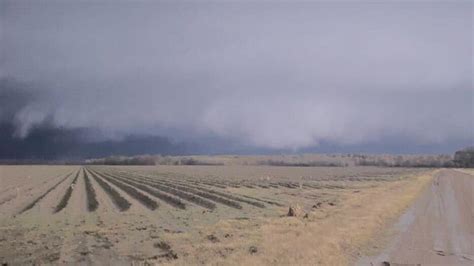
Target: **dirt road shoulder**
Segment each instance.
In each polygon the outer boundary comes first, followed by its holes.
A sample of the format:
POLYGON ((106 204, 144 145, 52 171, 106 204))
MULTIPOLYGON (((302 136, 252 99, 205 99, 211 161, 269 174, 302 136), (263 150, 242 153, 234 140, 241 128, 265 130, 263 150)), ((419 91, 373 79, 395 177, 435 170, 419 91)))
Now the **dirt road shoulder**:
POLYGON ((363 259, 358 264, 363 265, 371 264, 378 265, 384 262, 395 265, 402 264, 416 265, 420 264, 453 265, 473 265, 474 261, 474 217, 474 176, 462 171, 447 169, 443 169, 436 173, 432 182, 416 201, 409 210, 405 212, 394 226, 396 233, 384 250, 375 256, 363 259))

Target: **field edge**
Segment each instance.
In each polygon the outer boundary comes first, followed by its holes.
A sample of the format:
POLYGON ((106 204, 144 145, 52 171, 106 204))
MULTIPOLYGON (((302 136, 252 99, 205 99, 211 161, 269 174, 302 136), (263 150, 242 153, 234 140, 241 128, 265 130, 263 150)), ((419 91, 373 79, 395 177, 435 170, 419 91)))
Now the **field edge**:
MULTIPOLYGON (((353 190, 345 192, 344 198, 335 206, 326 206, 309 212, 307 217, 286 217, 284 212, 280 218, 267 218, 258 229, 247 232, 248 240, 241 243, 241 245, 258 247, 258 252, 252 253, 245 248, 224 258, 216 258, 212 263, 231 265, 302 265, 310 262, 314 265, 354 265, 360 257, 364 257, 377 252, 382 249, 389 229, 398 218, 417 198, 429 184, 437 170, 429 170, 429 171, 410 176, 401 176, 399 180, 376 187, 364 190, 353 190)), ((214 227, 211 232, 219 235, 220 229, 229 231, 229 225, 236 222, 228 221, 221 221, 222 228, 214 227)), ((170 262, 174 265, 182 265, 188 263, 187 259, 170 262)), ((239 227, 244 228, 251 224, 251 221, 239 221, 239 227)))

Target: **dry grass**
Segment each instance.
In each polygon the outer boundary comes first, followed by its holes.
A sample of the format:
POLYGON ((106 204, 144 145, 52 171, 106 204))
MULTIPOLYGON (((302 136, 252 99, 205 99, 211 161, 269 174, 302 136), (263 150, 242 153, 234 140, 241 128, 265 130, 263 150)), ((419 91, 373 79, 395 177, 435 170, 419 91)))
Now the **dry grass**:
POLYGON ((173 264, 182 265, 197 263, 210 263, 218 265, 345 265, 353 263, 359 256, 373 252, 374 246, 379 245, 372 239, 378 235, 408 207, 430 181, 432 177, 432 173, 411 177, 354 193, 353 191, 344 192, 343 199, 337 206, 326 206, 311 212, 308 218, 294 217, 284 217, 250 221, 221 221, 215 228, 203 234, 211 234, 219 236, 240 234, 241 237, 233 241, 225 239, 220 245, 212 244, 194 249, 185 249, 181 251, 194 255, 182 260, 174 261, 173 264), (256 247, 258 251, 254 253, 249 252, 250 247, 256 247), (234 250, 231 254, 225 254, 225 250, 234 250))

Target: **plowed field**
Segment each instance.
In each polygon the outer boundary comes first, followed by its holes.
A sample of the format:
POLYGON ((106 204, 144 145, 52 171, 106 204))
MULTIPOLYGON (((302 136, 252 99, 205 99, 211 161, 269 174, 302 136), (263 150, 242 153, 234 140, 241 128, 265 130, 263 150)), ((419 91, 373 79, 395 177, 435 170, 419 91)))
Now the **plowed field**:
POLYGON ((225 261, 238 264, 238 260, 229 259, 243 254, 250 257, 266 253, 265 248, 260 248, 262 228, 270 222, 290 218, 299 221, 312 221, 314 213, 330 213, 349 200, 355 195, 409 180, 423 170, 363 167, 320 167, 222 166, 159 166, 153 167, 123 166, 0 166, 0 262, 12 264, 51 263, 56 264, 67 263, 128 264, 135 261, 178 263, 209 263, 225 261), (286 217, 289 206, 294 206, 303 211, 306 217, 286 217))

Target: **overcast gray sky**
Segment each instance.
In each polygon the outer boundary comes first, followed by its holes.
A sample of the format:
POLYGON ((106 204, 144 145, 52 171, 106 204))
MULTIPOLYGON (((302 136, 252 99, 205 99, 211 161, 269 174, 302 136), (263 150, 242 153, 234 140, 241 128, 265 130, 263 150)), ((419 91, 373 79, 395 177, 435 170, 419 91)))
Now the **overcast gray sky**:
POLYGON ((406 1, 386 3, 372 1, 330 2, 314 2, 235 1, 231 2, 133 1, 118 2, 106 1, 0 1, 0 76, 24 84, 22 98, 11 116, 2 115, 15 123, 17 137, 25 137, 31 127, 49 117, 56 126, 68 128, 80 127, 98 129, 111 138, 132 134, 164 135, 185 140, 211 135, 234 140, 256 147, 294 149, 314 146, 321 142, 349 145, 383 140, 388 137, 395 137, 426 145, 439 145, 452 141, 472 144, 474 136, 473 41, 473 1, 419 2, 406 1))

